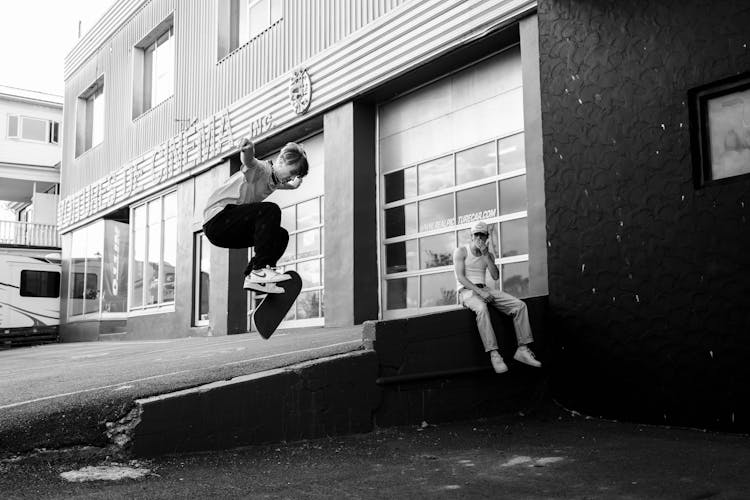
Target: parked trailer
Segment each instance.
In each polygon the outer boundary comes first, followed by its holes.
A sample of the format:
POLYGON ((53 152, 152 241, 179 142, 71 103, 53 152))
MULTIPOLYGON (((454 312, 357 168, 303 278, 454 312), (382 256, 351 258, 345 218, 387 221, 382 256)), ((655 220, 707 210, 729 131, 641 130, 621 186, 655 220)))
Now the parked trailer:
POLYGON ((0 255, 0 348, 59 341, 60 297, 60 282, 61 270, 59 254, 52 254, 45 256, 34 256, 5 253, 0 255))

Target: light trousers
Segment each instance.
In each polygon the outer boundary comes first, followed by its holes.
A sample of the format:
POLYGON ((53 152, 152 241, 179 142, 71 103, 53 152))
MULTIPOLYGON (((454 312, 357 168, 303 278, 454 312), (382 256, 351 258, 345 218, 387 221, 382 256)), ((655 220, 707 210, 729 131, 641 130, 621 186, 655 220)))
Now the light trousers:
POLYGON ((478 330, 486 352, 498 349, 497 339, 491 323, 488 307, 493 306, 502 313, 512 317, 518 345, 523 345, 533 342, 532 334, 526 304, 517 298, 500 290, 485 288, 492 296, 491 302, 485 302, 479 295, 468 289, 462 289, 459 294, 460 301, 464 307, 471 309, 476 315, 478 330))

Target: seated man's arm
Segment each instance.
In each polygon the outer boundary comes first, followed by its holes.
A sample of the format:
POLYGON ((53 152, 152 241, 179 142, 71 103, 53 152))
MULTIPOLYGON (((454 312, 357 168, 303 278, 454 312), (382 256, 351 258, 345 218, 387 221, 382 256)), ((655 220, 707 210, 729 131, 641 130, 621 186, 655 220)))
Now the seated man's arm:
POLYGON ((457 281, 465 288, 473 291, 483 297, 487 292, 478 287, 467 278, 465 274, 465 260, 467 255, 465 247, 458 247, 454 252, 453 258, 454 260, 454 270, 457 281))

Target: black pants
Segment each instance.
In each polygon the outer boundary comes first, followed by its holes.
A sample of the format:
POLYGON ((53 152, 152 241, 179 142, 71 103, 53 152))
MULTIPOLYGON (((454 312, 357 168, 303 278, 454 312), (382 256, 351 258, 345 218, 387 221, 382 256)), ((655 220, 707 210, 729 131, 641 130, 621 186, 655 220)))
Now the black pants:
POLYGON ((289 237, 288 232, 280 226, 281 218, 281 210, 275 203, 267 202, 238 205, 228 205, 218 214, 203 226, 204 234, 213 245, 220 247, 233 249, 255 247, 254 257, 250 261, 245 271, 245 275, 249 274, 251 270, 258 269, 268 266, 274 267, 287 248, 289 237))

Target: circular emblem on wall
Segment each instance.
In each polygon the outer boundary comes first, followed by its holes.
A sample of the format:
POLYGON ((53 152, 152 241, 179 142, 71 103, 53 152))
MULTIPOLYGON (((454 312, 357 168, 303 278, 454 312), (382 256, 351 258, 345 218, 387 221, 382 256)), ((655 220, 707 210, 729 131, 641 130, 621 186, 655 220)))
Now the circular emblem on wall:
POLYGON ((303 114, 308 110, 311 100, 311 81, 306 68, 302 68, 294 70, 290 78, 289 85, 289 97, 291 106, 296 114, 303 114))

